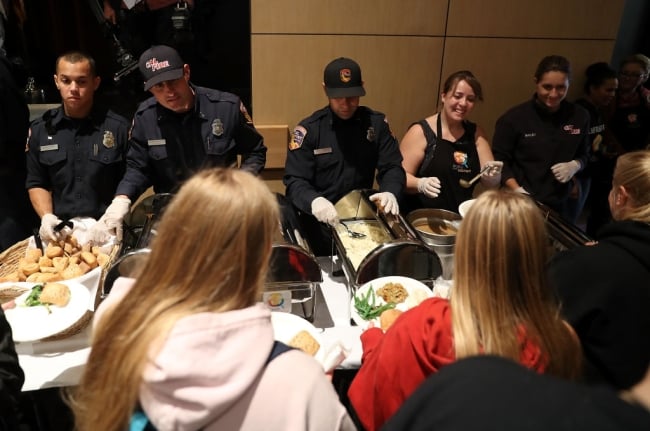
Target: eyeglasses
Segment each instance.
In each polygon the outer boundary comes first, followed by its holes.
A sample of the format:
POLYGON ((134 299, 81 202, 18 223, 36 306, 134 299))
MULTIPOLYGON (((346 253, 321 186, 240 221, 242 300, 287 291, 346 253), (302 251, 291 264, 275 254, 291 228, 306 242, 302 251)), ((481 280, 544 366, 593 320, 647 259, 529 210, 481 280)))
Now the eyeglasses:
POLYGON ((643 76, 645 74, 641 73, 636 73, 624 71, 621 71, 620 74, 621 76, 626 77, 633 78, 637 78, 637 79, 643 76))

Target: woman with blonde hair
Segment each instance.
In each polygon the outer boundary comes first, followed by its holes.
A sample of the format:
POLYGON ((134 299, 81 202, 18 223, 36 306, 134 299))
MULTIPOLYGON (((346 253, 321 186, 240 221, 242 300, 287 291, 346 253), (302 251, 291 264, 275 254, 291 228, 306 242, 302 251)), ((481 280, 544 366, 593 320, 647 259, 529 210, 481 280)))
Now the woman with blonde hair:
POLYGON ((480 195, 463 220, 457 235, 453 287, 450 299, 430 298, 399 316, 385 334, 380 328, 370 328, 362 334, 363 354, 361 368, 352 383, 348 394, 359 420, 368 431, 378 429, 400 406, 407 397, 430 375, 458 359, 480 354, 490 354, 512 359, 533 370, 567 378, 577 377, 580 367, 580 349, 572 331, 559 316, 559 309, 547 284, 545 271, 548 239, 542 214, 533 201, 524 195, 504 190, 490 190, 480 195))
POLYGON ((243 430, 321 430, 354 429, 350 419, 319 364, 301 351, 290 350, 268 361, 275 342, 269 311, 259 302, 269 263, 272 241, 279 224, 279 210, 275 197, 262 181, 243 171, 231 169, 213 169, 200 172, 185 183, 166 209, 151 246, 151 254, 136 280, 119 278, 96 314, 91 351, 82 379, 71 400, 78 430, 126 430, 133 414, 141 410, 158 430, 236 429, 243 430), (279 390, 285 397, 276 396, 279 390))
POLYGON ((614 172, 609 200, 613 221, 600 229, 597 244, 572 249, 556 255, 550 265, 550 274, 562 304, 562 314, 575 329, 581 343, 585 359, 585 381, 592 383, 605 383, 620 389, 627 389, 642 379, 650 362, 650 267, 650 150, 624 153, 618 158, 614 172))

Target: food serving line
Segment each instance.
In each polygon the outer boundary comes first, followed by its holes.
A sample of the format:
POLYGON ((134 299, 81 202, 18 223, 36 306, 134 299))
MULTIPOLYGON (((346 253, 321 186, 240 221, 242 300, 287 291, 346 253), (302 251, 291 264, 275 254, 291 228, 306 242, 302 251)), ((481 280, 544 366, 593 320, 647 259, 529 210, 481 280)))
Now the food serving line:
MULTIPOLYGON (((328 352, 336 351, 341 353, 334 359, 327 360, 338 369, 355 369, 360 366, 362 353, 360 336, 366 325, 357 326, 351 319, 351 299, 354 292, 376 279, 391 276, 404 276, 423 282, 438 295, 446 296, 449 283, 442 279, 442 264, 437 252, 412 227, 421 222, 422 216, 412 224, 399 216, 387 216, 380 212, 368 198, 371 191, 353 191, 336 204, 340 216, 352 231, 364 233, 365 238, 359 239, 349 235, 345 226, 337 226, 332 232, 338 253, 336 257, 314 257, 291 216, 283 213, 282 235, 275 240, 270 273, 262 299, 275 311, 292 311, 312 321, 322 349, 328 352), (327 319, 315 314, 328 313, 327 319)), ((25 376, 24 391, 77 385, 89 355, 91 322, 74 334, 50 341, 18 342, 16 348, 25 376)), ((105 276, 104 285, 100 286, 101 274, 98 270, 94 277, 86 277, 81 283, 89 290, 91 299, 96 297, 100 288, 108 293, 116 275, 129 257, 142 256, 144 249, 125 254, 112 267, 105 276)), ((88 308, 94 310, 94 301, 88 308)))

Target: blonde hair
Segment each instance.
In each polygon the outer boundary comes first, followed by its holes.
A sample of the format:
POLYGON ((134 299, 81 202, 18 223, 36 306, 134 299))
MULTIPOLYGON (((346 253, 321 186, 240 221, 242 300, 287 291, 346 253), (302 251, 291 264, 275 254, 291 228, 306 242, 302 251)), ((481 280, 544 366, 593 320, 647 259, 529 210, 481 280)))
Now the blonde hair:
POLYGON ((612 209, 613 213, 613 217, 617 220, 633 220, 648 223, 650 223, 650 150, 642 150, 623 154, 618 158, 612 181, 614 194, 620 193, 620 187, 623 187, 627 193, 630 204, 616 210, 612 209))
POLYGON ((548 239, 543 218, 540 211, 531 199, 520 194, 504 190, 491 190, 480 195, 463 220, 457 236, 455 251, 454 286, 450 303, 452 312, 452 326, 456 357, 460 358, 480 354, 494 354, 521 362, 522 345, 517 330, 521 328, 527 338, 540 348, 546 372, 564 377, 576 377, 579 373, 581 352, 579 345, 559 316, 559 307, 553 297, 547 281, 545 267, 548 257, 548 239))
POLYGON ((130 417, 137 404, 142 373, 154 346, 160 346, 166 335, 178 320, 186 316, 202 312, 222 312, 251 306, 259 299, 268 268, 273 237, 279 225, 279 210, 275 197, 262 181, 243 171, 231 169, 213 169, 200 172, 185 183, 166 209, 158 227, 158 233, 151 245, 151 253, 127 299, 109 310, 94 331, 91 352, 79 386, 71 396, 70 403, 74 411, 77 429, 94 431, 127 429, 130 417))

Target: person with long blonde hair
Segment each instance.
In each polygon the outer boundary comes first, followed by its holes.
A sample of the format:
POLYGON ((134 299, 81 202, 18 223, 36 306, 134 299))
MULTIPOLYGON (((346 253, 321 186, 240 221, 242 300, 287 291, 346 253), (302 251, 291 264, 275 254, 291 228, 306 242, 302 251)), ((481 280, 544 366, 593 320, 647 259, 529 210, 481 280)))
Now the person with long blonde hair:
POLYGON ((106 301, 99 307, 95 320, 90 356, 79 386, 70 397, 78 430, 126 430, 134 412, 142 410, 157 430, 237 429, 242 430, 325 430, 354 429, 351 421, 320 365, 311 357, 298 350, 291 350, 268 362, 274 343, 270 311, 259 301, 268 268, 273 237, 279 225, 279 211, 276 198, 262 181, 241 170, 217 168, 201 171, 185 183, 166 209, 151 246, 151 253, 136 279, 117 279, 106 301))
POLYGON ((380 328, 371 328, 362 333, 363 355, 361 368, 352 383, 348 394, 357 417, 368 431, 378 429, 428 376, 458 359, 479 354, 490 354, 512 359, 533 370, 566 378, 578 376, 580 369, 580 354, 579 345, 572 331, 559 316, 559 308, 548 285, 545 268, 548 257, 548 239, 542 214, 533 201, 525 195, 505 190, 489 190, 480 195, 463 220, 457 235, 453 286, 450 300, 432 297, 400 315, 385 333, 380 328))
POLYGON ((609 196, 609 204, 613 221, 601 228, 595 245, 578 247, 556 255, 550 264, 550 274, 562 304, 562 314, 575 329, 581 343, 585 359, 585 380, 590 383, 608 384, 619 389, 627 389, 642 379, 650 362, 650 267, 650 150, 623 153, 617 160, 609 196))

